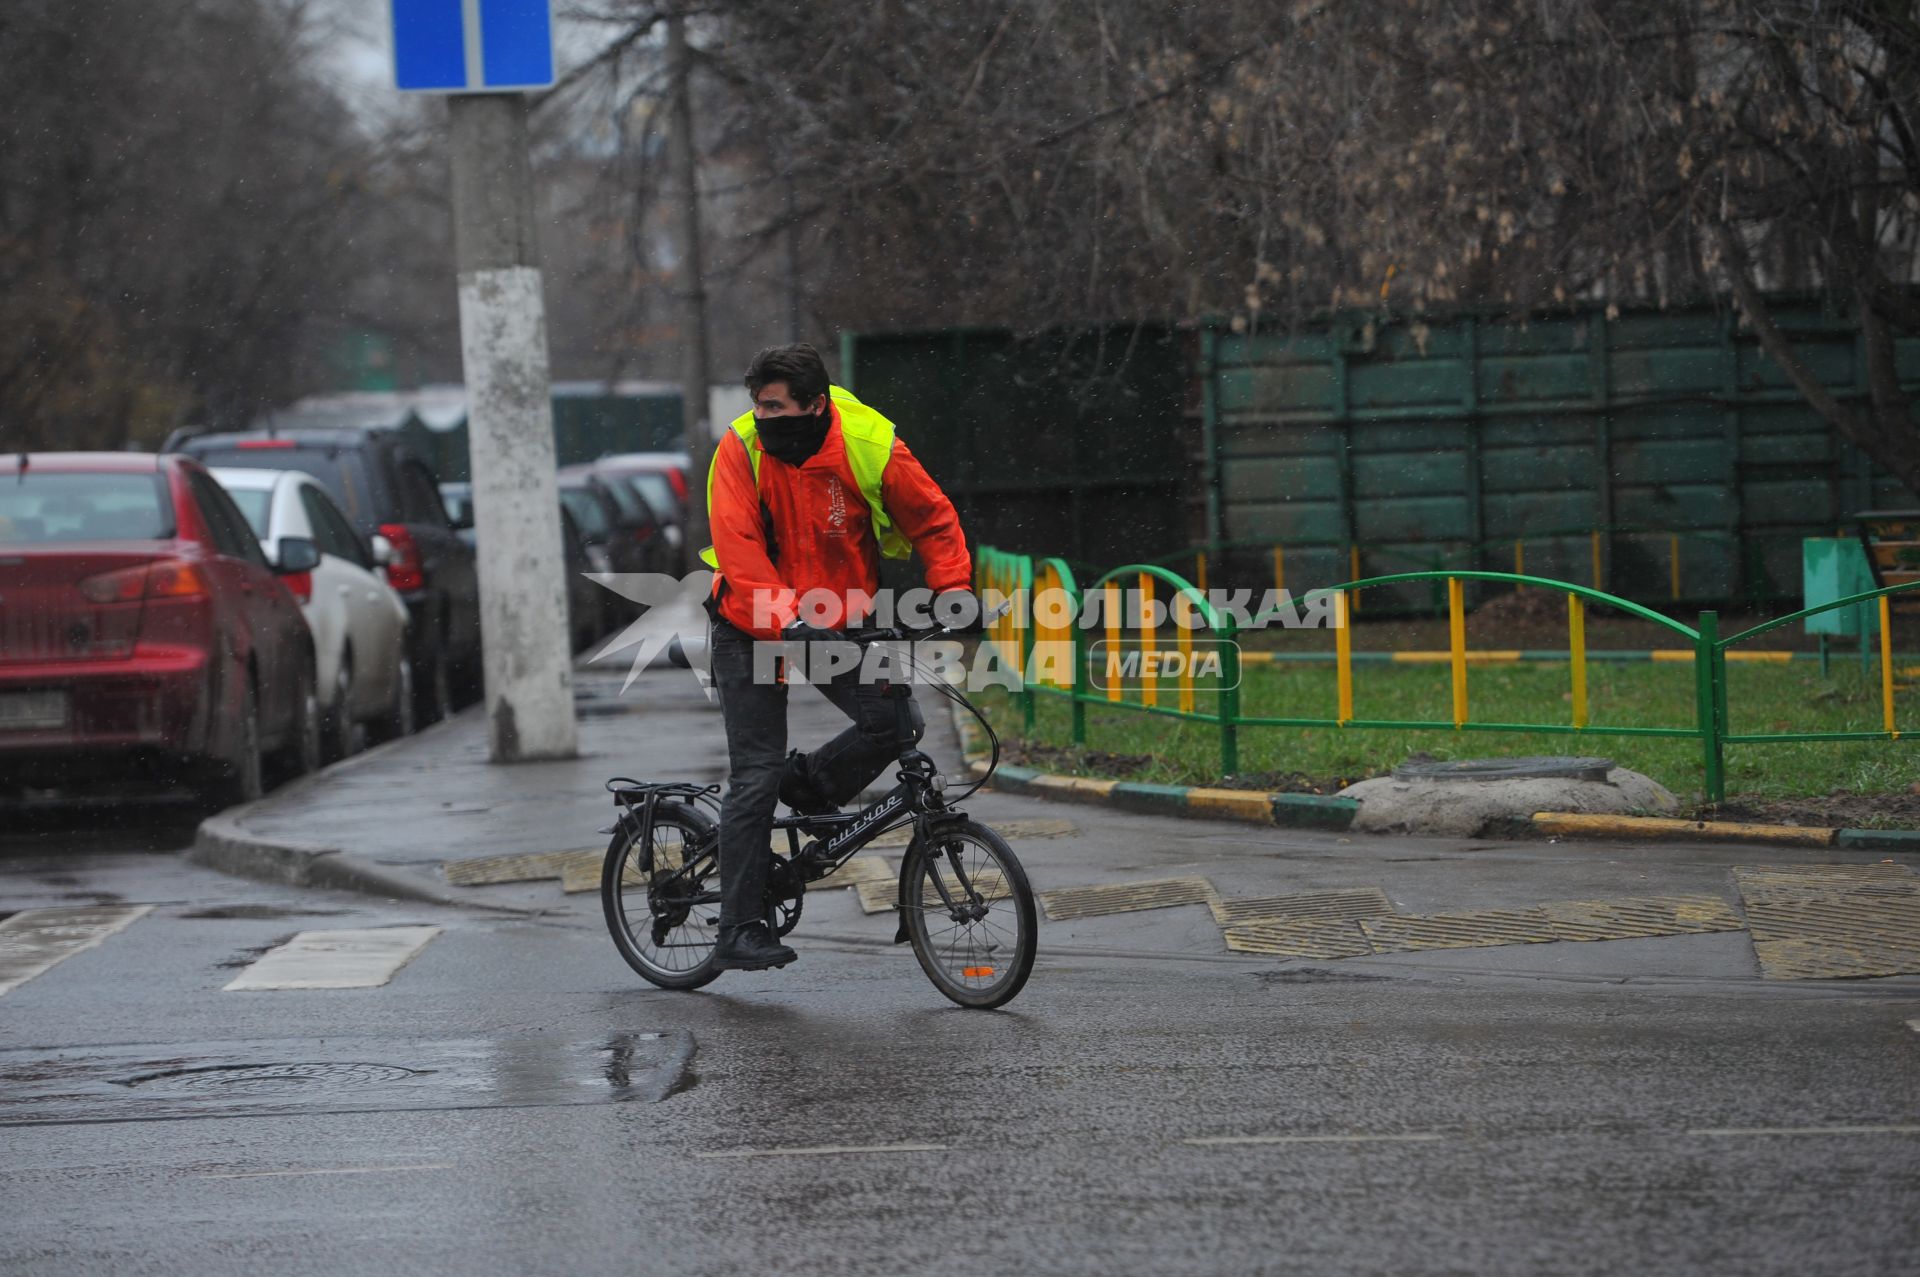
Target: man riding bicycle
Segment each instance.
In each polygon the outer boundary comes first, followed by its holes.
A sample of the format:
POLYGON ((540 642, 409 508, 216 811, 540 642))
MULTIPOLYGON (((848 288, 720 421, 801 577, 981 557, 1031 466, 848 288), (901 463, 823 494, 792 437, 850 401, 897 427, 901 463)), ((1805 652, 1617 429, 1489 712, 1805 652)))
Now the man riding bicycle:
POLYGON ((765 898, 772 822, 778 801, 805 815, 831 812, 854 797, 920 738, 925 722, 906 682, 862 682, 857 666, 815 685, 853 724, 813 753, 787 752, 786 684, 765 675, 773 663, 754 661, 755 642, 827 640, 867 619, 864 608, 878 589, 879 559, 921 554, 928 586, 936 593, 969 590, 972 563, 955 509, 883 416, 830 382, 819 351, 805 343, 765 349, 753 359, 745 378, 754 409, 736 420, 716 448, 707 485, 713 545, 704 557, 717 571, 707 607, 713 618, 710 661, 725 723, 731 773, 722 808, 719 850, 721 910, 715 960, 721 969, 752 970, 785 965, 797 956, 768 927, 765 898))

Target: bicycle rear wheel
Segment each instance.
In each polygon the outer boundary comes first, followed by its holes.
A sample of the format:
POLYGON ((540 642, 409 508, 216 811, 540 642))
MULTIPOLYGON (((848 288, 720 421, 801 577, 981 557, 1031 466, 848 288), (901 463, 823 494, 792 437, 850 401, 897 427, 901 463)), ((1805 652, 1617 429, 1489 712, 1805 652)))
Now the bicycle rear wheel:
POLYGON ((968 819, 940 829, 930 846, 917 839, 906 855, 901 873, 901 905, 908 937, 923 971, 942 994, 961 1006, 984 1009, 1002 1006, 1020 992, 1032 970, 1037 944, 1037 918, 1033 893, 1023 869, 1007 844, 994 830, 968 819))
POLYGON ((719 912, 717 834, 712 820, 698 808, 686 804, 657 802, 649 840, 641 841, 642 816, 635 812, 620 820, 603 863, 601 890, 607 925, 623 958, 644 978, 662 988, 686 990, 702 987, 721 974, 711 959, 717 938, 719 912))

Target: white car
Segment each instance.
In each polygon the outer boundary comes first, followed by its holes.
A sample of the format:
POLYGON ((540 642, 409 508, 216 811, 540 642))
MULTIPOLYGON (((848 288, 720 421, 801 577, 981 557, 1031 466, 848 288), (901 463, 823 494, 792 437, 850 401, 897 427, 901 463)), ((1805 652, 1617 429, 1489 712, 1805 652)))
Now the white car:
POLYGON ((294 592, 313 635, 327 754, 335 758, 354 753, 368 737, 381 741, 414 731, 413 678, 406 639, 408 615, 405 603, 386 581, 381 556, 392 551, 379 542, 369 548, 318 481, 301 471, 223 468, 210 471, 234 500, 271 556, 282 538, 309 538, 319 552, 319 564, 311 573, 283 578, 294 592))

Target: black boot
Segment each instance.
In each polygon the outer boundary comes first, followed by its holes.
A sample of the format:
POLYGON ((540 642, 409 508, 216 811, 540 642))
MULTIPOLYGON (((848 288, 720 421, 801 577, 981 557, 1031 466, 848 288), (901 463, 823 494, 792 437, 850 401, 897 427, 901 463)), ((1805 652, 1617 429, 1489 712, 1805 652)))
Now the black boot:
POLYGON ((808 772, 807 755, 797 750, 790 750, 779 790, 779 800, 790 808, 795 814, 809 816, 833 815, 839 812, 839 806, 813 786, 808 772))
POLYGON ((765 922, 756 921, 744 924, 721 927, 713 956, 717 968, 721 970, 756 970, 783 967, 797 958, 794 950, 778 942, 765 922))

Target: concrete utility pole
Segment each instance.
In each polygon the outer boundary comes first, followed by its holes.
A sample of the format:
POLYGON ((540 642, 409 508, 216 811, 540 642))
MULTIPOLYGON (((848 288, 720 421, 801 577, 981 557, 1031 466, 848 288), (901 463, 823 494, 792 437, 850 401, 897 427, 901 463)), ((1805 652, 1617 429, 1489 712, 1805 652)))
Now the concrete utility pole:
POLYGON ((686 525, 687 570, 702 567, 697 554, 711 541, 705 500, 706 484, 713 448, 708 401, 710 378, 697 167, 689 89, 690 61, 683 16, 676 14, 668 18, 668 47, 672 78, 673 118, 670 134, 670 159, 678 192, 681 257, 683 430, 686 450, 692 463, 686 525))
POLYGON ((526 130, 527 100, 519 93, 476 93, 450 98, 453 200, 463 360, 467 387, 490 761, 509 762, 572 757, 577 753, 543 288, 538 259, 526 130))

